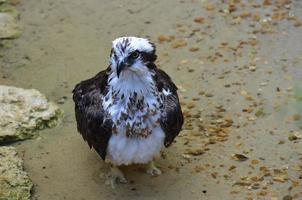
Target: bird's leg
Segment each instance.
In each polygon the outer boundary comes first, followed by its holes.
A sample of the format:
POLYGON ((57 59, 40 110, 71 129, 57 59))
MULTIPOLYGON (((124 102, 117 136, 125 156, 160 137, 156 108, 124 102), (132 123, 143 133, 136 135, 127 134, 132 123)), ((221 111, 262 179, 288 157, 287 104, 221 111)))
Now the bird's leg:
POLYGON ((118 167, 114 165, 110 165, 110 173, 107 181, 106 182, 107 185, 111 185, 112 188, 115 188, 117 183, 127 183, 127 179, 125 177, 123 173, 118 167))
POLYGON ((159 169, 155 166, 154 161, 152 161, 147 164, 147 168, 146 172, 151 175, 153 176, 160 175, 162 173, 160 169, 159 169))

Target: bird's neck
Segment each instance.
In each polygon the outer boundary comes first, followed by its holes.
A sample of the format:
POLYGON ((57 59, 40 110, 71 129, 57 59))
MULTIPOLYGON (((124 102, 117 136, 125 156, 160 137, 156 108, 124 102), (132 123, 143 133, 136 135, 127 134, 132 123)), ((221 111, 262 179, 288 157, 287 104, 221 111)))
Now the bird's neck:
POLYGON ((143 96, 153 94, 156 90, 155 83, 153 79, 153 75, 154 75, 151 71, 145 72, 147 73, 140 74, 130 71, 126 71, 119 77, 114 73, 111 74, 108 79, 109 92, 115 92, 122 96, 126 97, 132 94, 136 93, 143 96))

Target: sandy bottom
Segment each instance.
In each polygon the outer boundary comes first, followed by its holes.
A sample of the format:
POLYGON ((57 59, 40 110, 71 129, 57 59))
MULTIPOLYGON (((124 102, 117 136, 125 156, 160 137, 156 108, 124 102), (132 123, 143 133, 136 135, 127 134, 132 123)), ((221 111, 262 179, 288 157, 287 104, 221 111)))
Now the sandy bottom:
POLYGON ((301 24, 302 2, 294 0, 288 4, 284 1, 275 1, 271 4, 267 1, 241 1, 241 3, 227 4, 220 1, 194 1, 154 0, 135 1, 67 0, 49 1, 25 0, 18 5, 25 33, 20 38, 11 42, 11 49, 0 49, 0 83, 21 87, 38 89, 52 100, 62 102, 62 98, 67 98, 61 106, 65 113, 62 124, 56 128, 42 131, 39 138, 14 144, 25 160, 25 167, 35 185, 32 199, 51 200, 144 199, 205 199, 209 200, 256 199, 302 199, 302 147, 301 143, 302 123, 301 119, 302 109, 302 28, 301 24), (156 162, 163 172, 162 176, 152 177, 144 173, 141 165, 122 168, 131 183, 124 185, 120 185, 114 190, 104 184, 108 168, 86 144, 76 130, 71 92, 76 83, 93 75, 107 67, 112 39, 125 35, 148 37, 156 43, 158 52, 158 65, 170 74, 179 87, 179 91, 186 119, 184 129, 174 144, 157 158, 156 162))

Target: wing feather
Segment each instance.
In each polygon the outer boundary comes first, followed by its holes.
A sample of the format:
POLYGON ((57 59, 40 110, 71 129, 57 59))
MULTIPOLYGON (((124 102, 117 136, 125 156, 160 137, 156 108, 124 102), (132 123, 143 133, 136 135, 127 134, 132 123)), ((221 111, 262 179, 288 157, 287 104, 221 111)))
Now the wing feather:
POLYGON ((176 136, 180 133, 184 120, 177 92, 177 88, 175 84, 174 84, 169 76, 163 71, 159 69, 156 69, 156 80, 157 86, 159 91, 162 91, 164 89, 171 92, 171 94, 167 95, 165 99, 164 98, 163 109, 164 113, 162 115, 162 119, 161 117, 160 122, 161 126, 165 133, 165 138, 164 145, 167 147, 173 142, 176 136))
POLYGON ((108 76, 107 71, 102 71, 95 76, 87 80, 83 81, 76 85, 73 91, 73 99, 75 103, 75 113, 77 124, 77 129, 81 134, 83 138, 87 142, 90 147, 90 149, 92 146, 104 161, 106 155, 106 151, 108 144, 112 131, 112 121, 107 118, 106 112, 103 108, 102 103, 102 97, 106 92, 106 88, 108 76))

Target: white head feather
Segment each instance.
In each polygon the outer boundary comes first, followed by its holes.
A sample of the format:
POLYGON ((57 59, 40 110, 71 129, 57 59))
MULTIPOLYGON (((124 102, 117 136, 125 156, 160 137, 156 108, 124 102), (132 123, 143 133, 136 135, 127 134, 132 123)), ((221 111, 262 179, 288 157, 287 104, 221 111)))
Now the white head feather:
POLYGON ((146 52, 151 52, 154 50, 154 46, 150 43, 148 39, 135 37, 122 37, 115 39, 112 43, 112 48, 117 51, 115 52, 117 53, 121 50, 120 47, 120 45, 125 45, 127 42, 129 45, 124 51, 129 53, 129 52, 137 50, 139 51, 146 52))
POLYGON ((111 43, 113 43, 112 47, 112 51, 110 60, 111 68, 113 72, 112 76, 113 74, 114 78, 117 74, 117 68, 118 64, 125 61, 132 53, 136 51, 139 53, 139 57, 136 59, 134 61, 126 70, 123 70, 121 74, 123 74, 118 78, 123 79, 127 80, 126 81, 130 79, 140 79, 145 76, 150 75, 149 68, 145 65, 147 64, 143 57, 143 53, 151 54, 155 53, 155 46, 148 39, 135 37, 121 37, 116 39, 111 43))

